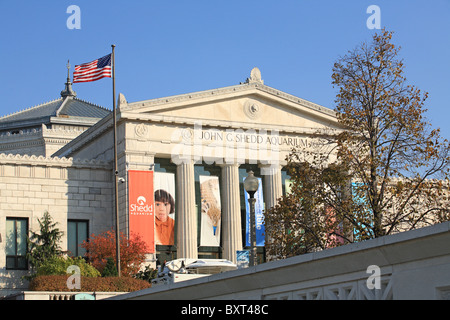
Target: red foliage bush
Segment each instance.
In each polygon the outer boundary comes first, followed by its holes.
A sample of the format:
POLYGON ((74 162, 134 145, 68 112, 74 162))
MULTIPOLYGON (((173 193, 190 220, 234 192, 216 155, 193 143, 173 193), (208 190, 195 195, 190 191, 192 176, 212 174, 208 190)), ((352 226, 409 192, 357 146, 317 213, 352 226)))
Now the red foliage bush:
MULTIPOLYGON (((87 250, 86 256, 95 268, 102 273, 106 265, 108 258, 113 258, 116 262, 116 240, 115 231, 111 230, 98 235, 92 234, 90 238, 82 243, 81 246, 87 250)), ((148 251, 147 245, 138 234, 131 234, 129 240, 124 234, 120 233, 120 261, 121 275, 131 276, 135 274, 139 271, 141 263, 145 262, 145 256, 148 251)))
POLYGON ((67 280, 70 275, 46 275, 44 276, 38 276, 31 280, 29 286, 29 291, 52 291, 95 292, 130 292, 150 288, 151 284, 146 281, 129 277, 87 277, 81 276, 81 288, 69 290, 67 286, 67 280))

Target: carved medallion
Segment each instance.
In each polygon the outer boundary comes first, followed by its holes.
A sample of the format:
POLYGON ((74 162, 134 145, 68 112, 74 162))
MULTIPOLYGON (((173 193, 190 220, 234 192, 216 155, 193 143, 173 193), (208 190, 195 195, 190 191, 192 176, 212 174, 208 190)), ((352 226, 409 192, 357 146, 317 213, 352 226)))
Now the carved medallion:
POLYGON ((142 138, 146 138, 148 133, 148 128, 145 124, 141 123, 141 124, 136 125, 135 129, 135 133, 137 137, 142 138))
POLYGON ((254 101, 250 100, 246 102, 244 106, 244 112, 248 118, 252 119, 253 120, 257 119, 261 116, 262 112, 261 107, 254 101))
POLYGON ((190 128, 185 128, 181 130, 182 141, 183 140, 185 142, 191 142, 191 140, 194 134, 193 130, 190 128))

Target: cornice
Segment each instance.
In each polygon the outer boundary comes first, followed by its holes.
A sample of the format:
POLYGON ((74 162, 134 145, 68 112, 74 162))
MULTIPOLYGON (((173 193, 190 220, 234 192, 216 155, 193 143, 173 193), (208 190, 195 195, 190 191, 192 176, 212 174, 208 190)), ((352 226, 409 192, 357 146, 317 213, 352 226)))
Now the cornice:
POLYGON ((43 147, 45 142, 41 139, 36 139, 34 140, 30 140, 20 141, 8 143, 0 144, 0 153, 1 151, 2 150, 18 150, 31 147, 43 147))
POLYGON ((64 167, 89 168, 97 169, 96 168, 108 169, 112 169, 111 163, 99 160, 82 159, 50 157, 38 156, 33 155, 29 156, 27 155, 5 154, 3 152, 0 156, 0 165, 9 165, 7 164, 16 165, 41 166, 64 167))
POLYGON ((72 129, 64 129, 60 128, 52 129, 48 129, 44 126, 40 129, 24 130, 20 130, 19 133, 12 134, 8 132, 0 135, 0 143, 5 142, 12 142, 15 140, 21 141, 25 139, 29 139, 35 137, 41 137, 39 138, 50 136, 55 137, 64 137, 73 138, 78 135, 87 130, 88 129, 80 129, 76 128, 72 129))
POLYGON ((30 130, 21 130, 17 133, 12 134, 9 132, 0 135, 0 143, 7 142, 12 142, 15 140, 20 140, 29 139, 35 137, 42 137, 42 130, 40 129, 34 129, 30 130))

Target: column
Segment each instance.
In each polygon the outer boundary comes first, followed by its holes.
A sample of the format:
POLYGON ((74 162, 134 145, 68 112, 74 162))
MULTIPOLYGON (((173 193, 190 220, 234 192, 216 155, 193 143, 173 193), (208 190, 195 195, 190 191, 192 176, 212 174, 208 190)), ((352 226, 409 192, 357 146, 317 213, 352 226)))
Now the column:
MULTIPOLYGON (((283 196, 282 189, 282 179, 281 170, 282 166, 277 164, 265 165, 262 164, 258 166, 261 168, 261 173, 264 178, 264 194, 265 206, 266 210, 273 207, 277 204, 277 199, 283 196)), ((269 239, 268 235, 266 233, 265 240, 266 244, 270 243, 273 239, 269 239)), ((270 260, 270 257, 266 251, 266 259, 270 260)))
POLYGON ((273 207, 277 204, 277 199, 283 196, 282 190, 282 186, 281 165, 276 164, 266 165, 258 165, 261 169, 261 173, 264 178, 264 195, 265 205, 266 209, 273 207))
POLYGON ((241 215, 240 201, 239 184, 239 164, 222 164, 222 183, 221 187, 222 193, 222 244, 223 250, 222 257, 235 263, 237 263, 236 256, 236 250, 242 250, 242 238, 241 215))
POLYGON ((194 167, 193 160, 185 160, 177 165, 176 207, 177 209, 177 258, 190 258, 195 259, 198 257, 197 244, 197 214, 195 204, 195 190, 194 167))

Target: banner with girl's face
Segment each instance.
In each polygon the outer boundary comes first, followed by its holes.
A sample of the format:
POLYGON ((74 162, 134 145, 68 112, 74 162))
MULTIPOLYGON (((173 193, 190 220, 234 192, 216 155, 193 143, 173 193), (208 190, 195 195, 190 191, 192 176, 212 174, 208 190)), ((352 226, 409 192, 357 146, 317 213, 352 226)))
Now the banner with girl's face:
POLYGON ((149 171, 130 170, 128 174, 129 198, 129 221, 130 235, 135 234, 139 235, 146 244, 148 248, 148 253, 155 253, 155 245, 174 245, 175 222, 175 179, 174 174, 149 171))
POLYGON ((174 245, 175 223, 175 177, 173 173, 155 172, 154 175, 154 189, 155 217, 155 245, 174 245))

